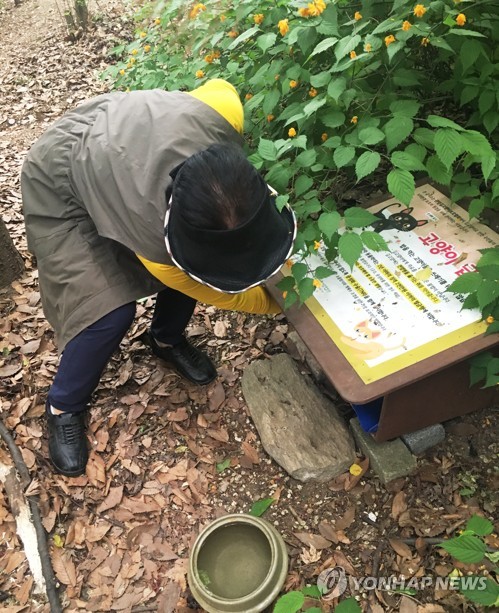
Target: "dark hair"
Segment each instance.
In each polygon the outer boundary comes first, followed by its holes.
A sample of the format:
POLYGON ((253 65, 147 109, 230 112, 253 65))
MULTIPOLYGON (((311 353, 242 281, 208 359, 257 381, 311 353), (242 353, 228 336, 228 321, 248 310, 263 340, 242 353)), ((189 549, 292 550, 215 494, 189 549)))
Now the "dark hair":
POLYGON ((174 180, 172 196, 174 203, 183 219, 194 227, 213 230, 224 230, 237 228, 251 218, 260 205, 268 188, 259 173, 246 158, 241 148, 228 144, 215 144, 189 157, 182 166, 174 180))

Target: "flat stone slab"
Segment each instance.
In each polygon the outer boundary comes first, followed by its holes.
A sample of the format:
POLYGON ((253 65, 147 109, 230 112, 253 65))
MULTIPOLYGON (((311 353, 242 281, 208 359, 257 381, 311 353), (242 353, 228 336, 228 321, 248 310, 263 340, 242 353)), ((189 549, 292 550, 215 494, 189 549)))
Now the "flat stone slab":
POLYGON ((370 460, 370 466, 378 476, 383 483, 387 483, 397 478, 405 476, 413 472, 417 468, 417 463, 415 458, 399 437, 391 441, 380 443, 375 441, 371 435, 363 430, 357 418, 350 420, 350 425, 354 436, 359 446, 364 453, 370 460))
POLYGON ((346 425, 331 402, 321 394, 314 384, 306 377, 302 375, 291 357, 286 354, 278 354, 267 360, 255 361, 246 368, 242 378, 242 386, 243 394, 265 450, 290 476, 298 480, 326 482, 346 471, 355 460, 355 449, 353 440, 346 425))

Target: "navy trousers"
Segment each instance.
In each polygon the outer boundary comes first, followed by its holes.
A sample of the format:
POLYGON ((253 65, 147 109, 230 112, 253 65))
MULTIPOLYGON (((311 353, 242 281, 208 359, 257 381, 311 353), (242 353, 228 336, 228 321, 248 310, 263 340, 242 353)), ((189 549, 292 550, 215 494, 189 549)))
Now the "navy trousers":
MULTIPOLYGON (((74 337, 66 346, 61 358, 59 367, 48 395, 48 402, 57 409, 68 412, 78 412, 87 409, 92 393, 96 388, 105 367, 133 322, 136 306, 134 302, 122 306, 109 313, 74 337)), ((186 326, 192 316, 196 303, 194 299, 169 287, 157 294, 151 325, 151 333, 157 341, 173 345, 180 341, 186 326)))

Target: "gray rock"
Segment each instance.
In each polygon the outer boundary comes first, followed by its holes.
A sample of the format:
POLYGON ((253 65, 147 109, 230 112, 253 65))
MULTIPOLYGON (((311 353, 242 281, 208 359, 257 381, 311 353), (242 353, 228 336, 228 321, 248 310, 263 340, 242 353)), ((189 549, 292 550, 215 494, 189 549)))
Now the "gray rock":
POLYGON ((415 458, 404 444, 400 438, 395 439, 391 441, 380 443, 375 441, 373 437, 368 433, 364 432, 357 418, 350 420, 350 425, 354 436, 359 446, 364 453, 370 459, 370 466, 378 476, 383 483, 387 483, 397 478, 405 476, 411 473, 416 469, 417 463, 415 458))
POLYGON ((294 478, 301 481, 329 481, 349 468, 355 459, 355 448, 348 429, 331 402, 321 394, 312 382, 300 373, 292 358, 286 354, 278 354, 268 360, 256 361, 246 368, 242 378, 242 390, 251 415, 258 431, 265 451, 294 478))
POLYGON ((414 432, 402 435, 401 438, 412 454, 417 455, 422 454, 429 449, 445 440, 445 429, 442 424, 435 424, 414 432))
POLYGON ((310 370, 313 377, 317 382, 324 382, 325 376, 318 362, 296 331, 292 331, 288 333, 287 337, 295 346, 299 355, 301 360, 306 363, 306 364, 310 370))

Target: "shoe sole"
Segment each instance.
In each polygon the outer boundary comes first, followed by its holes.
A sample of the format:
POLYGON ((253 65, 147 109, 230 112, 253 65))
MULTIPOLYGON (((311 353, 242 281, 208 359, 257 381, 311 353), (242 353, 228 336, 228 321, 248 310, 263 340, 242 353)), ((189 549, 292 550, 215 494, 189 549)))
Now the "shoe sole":
POLYGON ((61 469, 56 465, 52 462, 53 467, 54 467, 58 474, 69 477, 76 477, 84 475, 86 471, 86 467, 81 470, 75 471, 66 471, 61 469))

